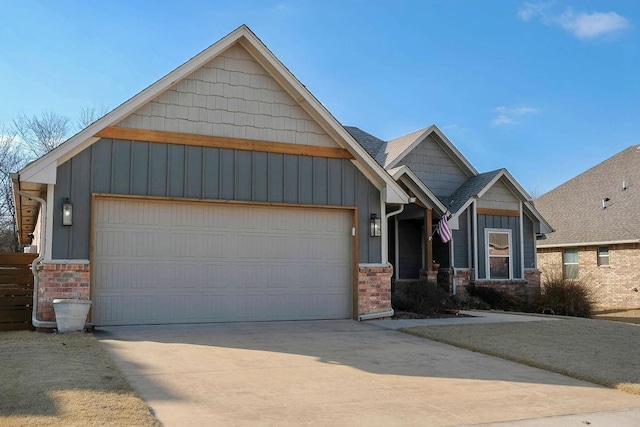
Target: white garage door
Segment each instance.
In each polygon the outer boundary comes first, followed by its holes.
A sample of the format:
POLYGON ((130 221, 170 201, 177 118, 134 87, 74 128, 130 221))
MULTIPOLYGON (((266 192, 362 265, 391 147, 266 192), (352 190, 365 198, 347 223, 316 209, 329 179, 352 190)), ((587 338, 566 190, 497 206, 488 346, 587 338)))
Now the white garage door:
POLYGON ((92 282, 93 322, 97 325, 120 325, 244 321, 255 321, 347 318, 351 316, 352 268, 351 240, 352 214, 347 210, 243 206, 205 203, 192 203, 100 198, 96 199, 92 282))

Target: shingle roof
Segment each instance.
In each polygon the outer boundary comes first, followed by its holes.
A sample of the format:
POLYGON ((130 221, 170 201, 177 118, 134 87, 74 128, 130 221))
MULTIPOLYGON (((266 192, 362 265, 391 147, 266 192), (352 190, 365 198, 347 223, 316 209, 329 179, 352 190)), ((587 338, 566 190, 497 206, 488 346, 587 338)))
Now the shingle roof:
POLYGON ((492 171, 483 173, 472 177, 466 180, 461 186, 456 189, 452 195, 447 198, 446 203, 451 213, 456 213, 470 198, 475 196, 491 182, 503 169, 499 169, 492 171))
POLYGON ((377 154, 380 149, 386 142, 356 127, 350 126, 343 126, 348 133, 375 159, 377 154))
POLYGON ((549 246, 591 242, 598 243, 621 241, 640 241, 640 146, 632 146, 586 171, 535 200, 535 208, 557 229, 539 246, 549 246), (603 209, 602 200, 609 197, 605 209, 603 209), (623 180, 628 188, 623 191, 623 180))
POLYGON ((377 162, 386 168, 404 152, 408 148, 421 136, 427 131, 428 127, 410 133, 400 137, 390 140, 383 146, 381 148, 377 154, 376 158, 377 162))

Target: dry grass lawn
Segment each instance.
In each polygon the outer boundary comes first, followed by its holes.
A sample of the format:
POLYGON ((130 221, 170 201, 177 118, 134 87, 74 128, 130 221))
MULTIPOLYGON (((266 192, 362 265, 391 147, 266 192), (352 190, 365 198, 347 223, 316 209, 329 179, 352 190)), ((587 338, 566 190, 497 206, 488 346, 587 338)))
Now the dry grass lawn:
POLYGON ((637 353, 640 348, 640 326, 636 325, 589 319, 569 318, 556 321, 547 321, 415 327, 401 330, 411 334, 551 371, 636 394, 640 394, 640 358, 637 353))
POLYGON ((604 320, 609 320, 621 322, 628 323, 640 324, 640 309, 615 309, 613 310, 607 310, 596 312, 593 316, 594 318, 604 320))
POLYGON ((86 333, 46 334, 28 331, 0 332, 0 426, 43 426, 108 426, 160 426, 159 422, 150 412, 148 407, 133 391, 125 379, 112 363, 93 335, 86 333))

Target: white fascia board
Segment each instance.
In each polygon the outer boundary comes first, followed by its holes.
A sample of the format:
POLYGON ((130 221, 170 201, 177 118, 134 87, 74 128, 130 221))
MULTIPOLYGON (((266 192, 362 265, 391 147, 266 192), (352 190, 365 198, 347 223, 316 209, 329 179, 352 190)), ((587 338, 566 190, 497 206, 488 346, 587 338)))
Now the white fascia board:
POLYGON ((403 204, 408 203, 409 197, 399 185, 391 177, 382 166, 377 163, 366 151, 344 128, 338 121, 310 92, 248 28, 245 37, 240 43, 272 76, 300 105, 334 140, 341 147, 348 150, 355 158, 354 164, 364 173, 367 168, 378 178, 371 181, 383 182, 386 189, 386 203, 403 204))
POLYGON ((19 172, 26 182, 40 182, 48 184, 55 184, 55 178, 51 181, 50 170, 43 175, 41 173, 42 169, 55 168, 59 165, 59 159, 71 157, 70 153, 76 153, 87 147, 97 140, 94 135, 109 126, 116 124, 202 66, 232 45, 243 36, 247 36, 251 31, 243 25, 163 77, 98 120, 66 141, 55 149, 43 156, 26 167, 19 172), (36 181, 40 178, 44 181, 36 181))
POLYGON ((555 232, 555 230, 542 216, 535 208, 530 201, 525 201, 527 202, 523 202, 523 205, 526 209, 529 212, 539 221, 540 225, 540 230, 541 234, 549 234, 555 232))
POLYGON ((511 174, 504 168, 478 193, 478 197, 482 197, 498 180, 504 177, 519 198, 523 205, 535 218, 540 224, 540 229, 542 234, 553 233, 555 230, 551 226, 534 207, 531 202, 531 199, 529 195, 520 185, 511 174))
POLYGON ((504 175, 515 189, 519 192, 523 199, 523 201, 531 201, 532 199, 528 192, 524 189, 510 173, 508 170, 503 168, 502 170, 504 175))
POLYGON ((594 246, 616 245, 623 244, 635 244, 640 243, 640 239, 634 239, 630 240, 606 241, 584 242, 569 243, 555 244, 539 244, 535 246, 538 248, 562 248, 571 247, 594 246))
POLYGON ((502 169, 499 173, 495 175, 493 179, 487 184, 478 192, 477 197, 480 198, 504 175, 504 169, 502 169))
POLYGON ((434 126, 435 125, 431 125, 420 135, 412 142, 410 146, 405 149, 401 154, 388 165, 387 164, 386 169, 391 169, 397 166, 398 163, 410 152, 422 142, 426 139, 426 137, 432 133, 434 126))
POLYGON ((46 184, 55 184, 57 177, 57 163, 55 159, 45 164, 40 165, 40 167, 35 169, 25 169, 18 174, 20 182, 28 182, 46 184))
POLYGON ((457 217, 469 207, 477 198, 477 196, 471 196, 465 203, 457 212, 452 213, 453 215, 453 217, 457 217))
POLYGON ((451 156, 453 161, 467 171, 470 176, 478 175, 478 172, 471 164, 436 125, 431 125, 406 149, 391 163, 386 167, 389 169, 394 167, 405 157, 431 134, 435 134, 445 148, 445 152, 448 151, 451 156))
POLYGON ((468 170, 474 176, 479 173, 460 151, 456 147, 437 126, 433 124, 433 132, 437 134, 446 147, 450 150, 463 166, 465 166, 468 170))

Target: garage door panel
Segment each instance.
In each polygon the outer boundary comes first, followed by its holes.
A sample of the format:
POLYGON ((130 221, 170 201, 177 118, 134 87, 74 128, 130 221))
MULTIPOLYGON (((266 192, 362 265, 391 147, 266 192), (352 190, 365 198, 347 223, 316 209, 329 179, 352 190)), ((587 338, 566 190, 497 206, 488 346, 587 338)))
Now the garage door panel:
POLYGON ((351 213, 347 210, 258 207, 231 205, 99 199, 96 204, 93 271, 94 323, 99 324, 136 324, 345 318, 351 315, 351 213))

